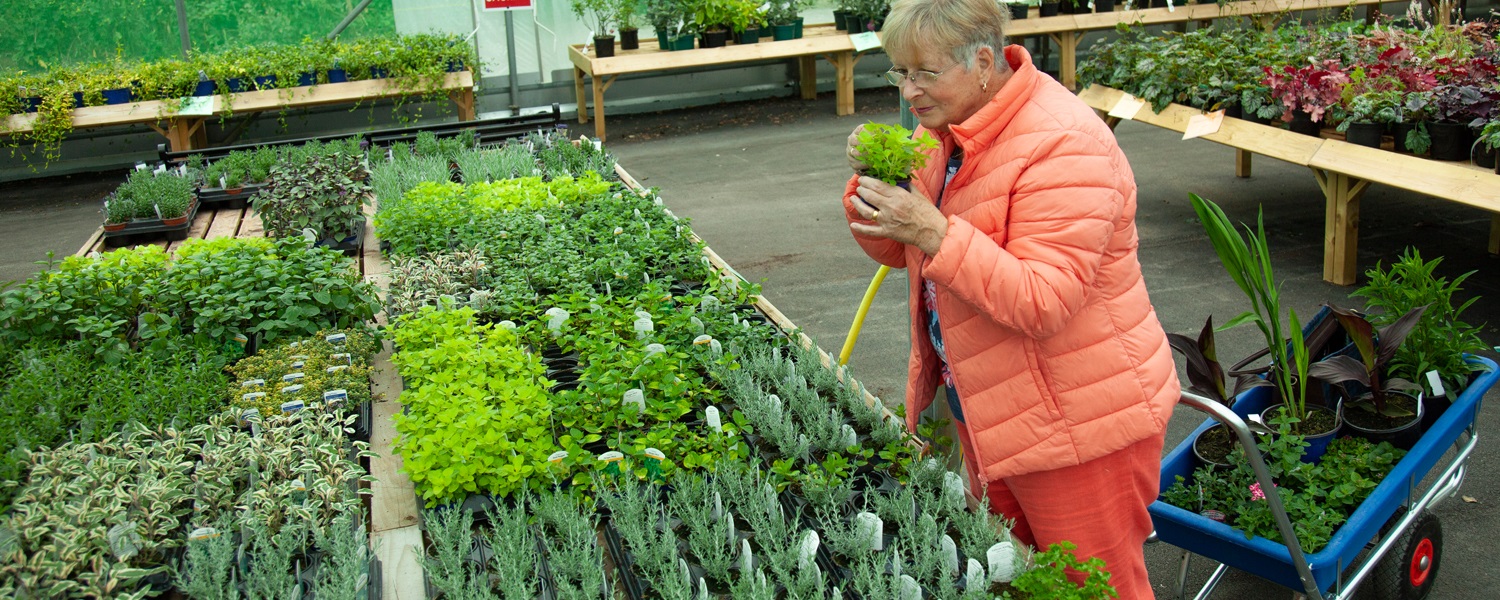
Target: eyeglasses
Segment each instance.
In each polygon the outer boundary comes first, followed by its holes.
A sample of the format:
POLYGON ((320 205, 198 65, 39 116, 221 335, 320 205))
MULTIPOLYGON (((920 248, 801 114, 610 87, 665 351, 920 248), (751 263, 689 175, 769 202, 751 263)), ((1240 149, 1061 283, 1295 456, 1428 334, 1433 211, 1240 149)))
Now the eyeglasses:
POLYGON ((886 80, 893 86, 900 87, 904 80, 911 80, 918 88, 926 88, 934 84, 942 74, 959 65, 958 62, 940 71, 918 70, 909 72, 893 68, 883 74, 886 80))

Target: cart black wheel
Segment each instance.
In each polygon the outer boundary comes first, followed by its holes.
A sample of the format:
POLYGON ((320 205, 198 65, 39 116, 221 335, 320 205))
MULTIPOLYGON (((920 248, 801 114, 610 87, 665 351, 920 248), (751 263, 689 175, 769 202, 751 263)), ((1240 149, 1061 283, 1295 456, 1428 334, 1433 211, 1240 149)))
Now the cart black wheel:
POLYGON ((1379 600, 1420 600, 1426 597, 1433 586, 1441 564, 1443 535, 1441 523, 1435 515, 1424 511, 1398 539, 1395 544, 1376 566, 1369 580, 1362 585, 1362 597, 1379 600))

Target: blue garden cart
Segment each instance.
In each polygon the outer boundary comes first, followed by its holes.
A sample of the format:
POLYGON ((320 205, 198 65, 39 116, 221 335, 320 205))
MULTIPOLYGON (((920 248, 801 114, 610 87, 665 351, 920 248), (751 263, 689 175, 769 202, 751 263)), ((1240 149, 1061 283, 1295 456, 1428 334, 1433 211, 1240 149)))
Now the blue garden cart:
MULTIPOLYGON (((1178 598, 1185 598, 1188 564, 1195 553, 1220 563, 1194 598, 1206 599, 1230 568, 1248 572, 1316 599, 1347 599, 1364 583, 1377 599, 1414 600, 1425 596, 1437 574, 1442 551, 1441 523, 1428 509, 1438 502, 1454 496, 1463 482, 1467 462, 1479 439, 1476 421, 1483 397, 1500 376, 1495 362, 1481 357, 1469 357, 1484 368, 1337 531, 1322 550, 1305 555, 1295 537, 1294 528, 1277 494, 1265 494, 1283 540, 1276 541, 1260 537, 1247 539, 1244 533, 1227 525, 1158 500, 1149 507, 1158 539, 1184 550, 1178 581, 1178 598), (1429 486, 1420 486, 1451 448, 1455 452, 1429 486)), ((1254 450, 1255 442, 1244 419, 1272 403, 1273 389, 1260 386, 1241 395, 1232 410, 1206 398, 1184 391, 1182 402, 1211 416, 1162 460, 1161 487, 1163 492, 1180 476, 1190 480, 1195 464, 1190 441, 1218 421, 1226 424, 1243 447, 1254 450)), ((1246 452, 1262 490, 1274 489, 1273 482, 1259 452, 1246 452)))

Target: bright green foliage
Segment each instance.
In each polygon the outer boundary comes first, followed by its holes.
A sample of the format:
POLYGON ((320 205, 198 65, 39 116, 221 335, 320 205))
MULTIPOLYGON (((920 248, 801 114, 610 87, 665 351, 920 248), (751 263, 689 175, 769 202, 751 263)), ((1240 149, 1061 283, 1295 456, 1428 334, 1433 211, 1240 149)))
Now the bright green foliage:
POLYGON ((504 496, 543 483, 532 476, 544 469, 548 455, 556 449, 547 428, 551 414, 540 360, 524 351, 510 331, 490 325, 476 325, 470 308, 447 311, 427 309, 399 320, 392 333, 399 352, 391 357, 408 387, 401 397, 409 412, 394 419, 401 436, 394 448, 403 455, 405 469, 429 507, 463 498, 466 494, 481 493, 504 496))
POLYGON ((1044 598, 1060 600, 1102 600, 1118 597, 1118 593, 1108 584, 1109 574, 1103 561, 1095 556, 1081 562, 1073 552, 1077 546, 1071 542, 1064 541, 1053 545, 1035 555, 1036 567, 1020 574, 1011 586, 1027 598, 1044 598), (1085 581, 1081 587, 1074 584, 1067 577, 1068 568, 1085 574, 1085 581))
POLYGON ((175 261, 156 245, 117 250, 98 257, 69 257, 21 285, 0 293, 0 339, 14 344, 41 339, 84 341, 105 359, 116 359, 134 346, 183 333, 207 344, 222 345, 239 332, 268 342, 290 335, 307 335, 329 327, 348 327, 371 319, 378 305, 374 287, 363 282, 347 258, 332 250, 313 248, 299 238, 276 241, 239 239, 184 243, 175 261))
POLYGON ((581 203, 607 192, 611 186, 594 173, 587 173, 579 178, 563 177, 544 182, 539 176, 464 185, 448 182, 428 182, 415 185, 402 200, 389 206, 382 205, 374 220, 379 238, 392 244, 391 253, 398 255, 410 255, 447 250, 455 246, 471 245, 481 239, 477 230, 484 229, 507 212, 522 209, 536 210, 551 206, 581 203))
POLYGON ((859 159, 868 166, 867 175, 893 185, 910 179, 913 171, 924 166, 929 157, 925 152, 937 149, 937 141, 928 135, 913 139, 912 132, 898 125, 889 125, 870 122, 865 125, 859 134, 859 159))
POLYGON ((1379 263, 1365 273, 1368 282, 1351 295, 1365 298, 1368 307, 1377 310, 1368 318, 1378 327, 1383 327, 1414 308, 1428 306, 1417 325, 1398 348, 1387 375, 1422 384, 1426 384, 1425 373, 1435 368, 1451 397, 1466 386, 1468 374, 1483 368, 1464 359, 1464 354, 1476 354, 1488 349, 1478 335, 1482 328, 1470 325, 1459 318, 1461 314, 1480 298, 1475 295, 1455 306, 1455 296, 1462 291, 1461 285, 1474 271, 1463 274, 1451 281, 1435 273, 1443 257, 1424 262, 1416 248, 1408 248, 1397 261, 1386 267, 1379 263))

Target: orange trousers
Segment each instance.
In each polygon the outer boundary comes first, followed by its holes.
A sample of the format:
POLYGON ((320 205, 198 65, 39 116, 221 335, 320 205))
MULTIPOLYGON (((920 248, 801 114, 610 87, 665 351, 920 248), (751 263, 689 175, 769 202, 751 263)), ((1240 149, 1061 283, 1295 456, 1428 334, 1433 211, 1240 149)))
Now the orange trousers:
MULTIPOLYGON (((1154 599, 1154 595, 1145 566, 1143 545, 1153 528, 1147 507, 1157 497, 1164 434, 1135 443, 1121 450, 1080 465, 990 481, 986 490, 978 480, 979 469, 965 425, 957 427, 971 486, 977 496, 984 489, 993 512, 1015 521, 1012 533, 1023 542, 1044 550, 1048 545, 1065 540, 1076 544, 1078 558, 1101 557, 1121 600, 1154 599)), ((1082 574, 1070 573, 1076 584, 1082 582, 1082 574)))

